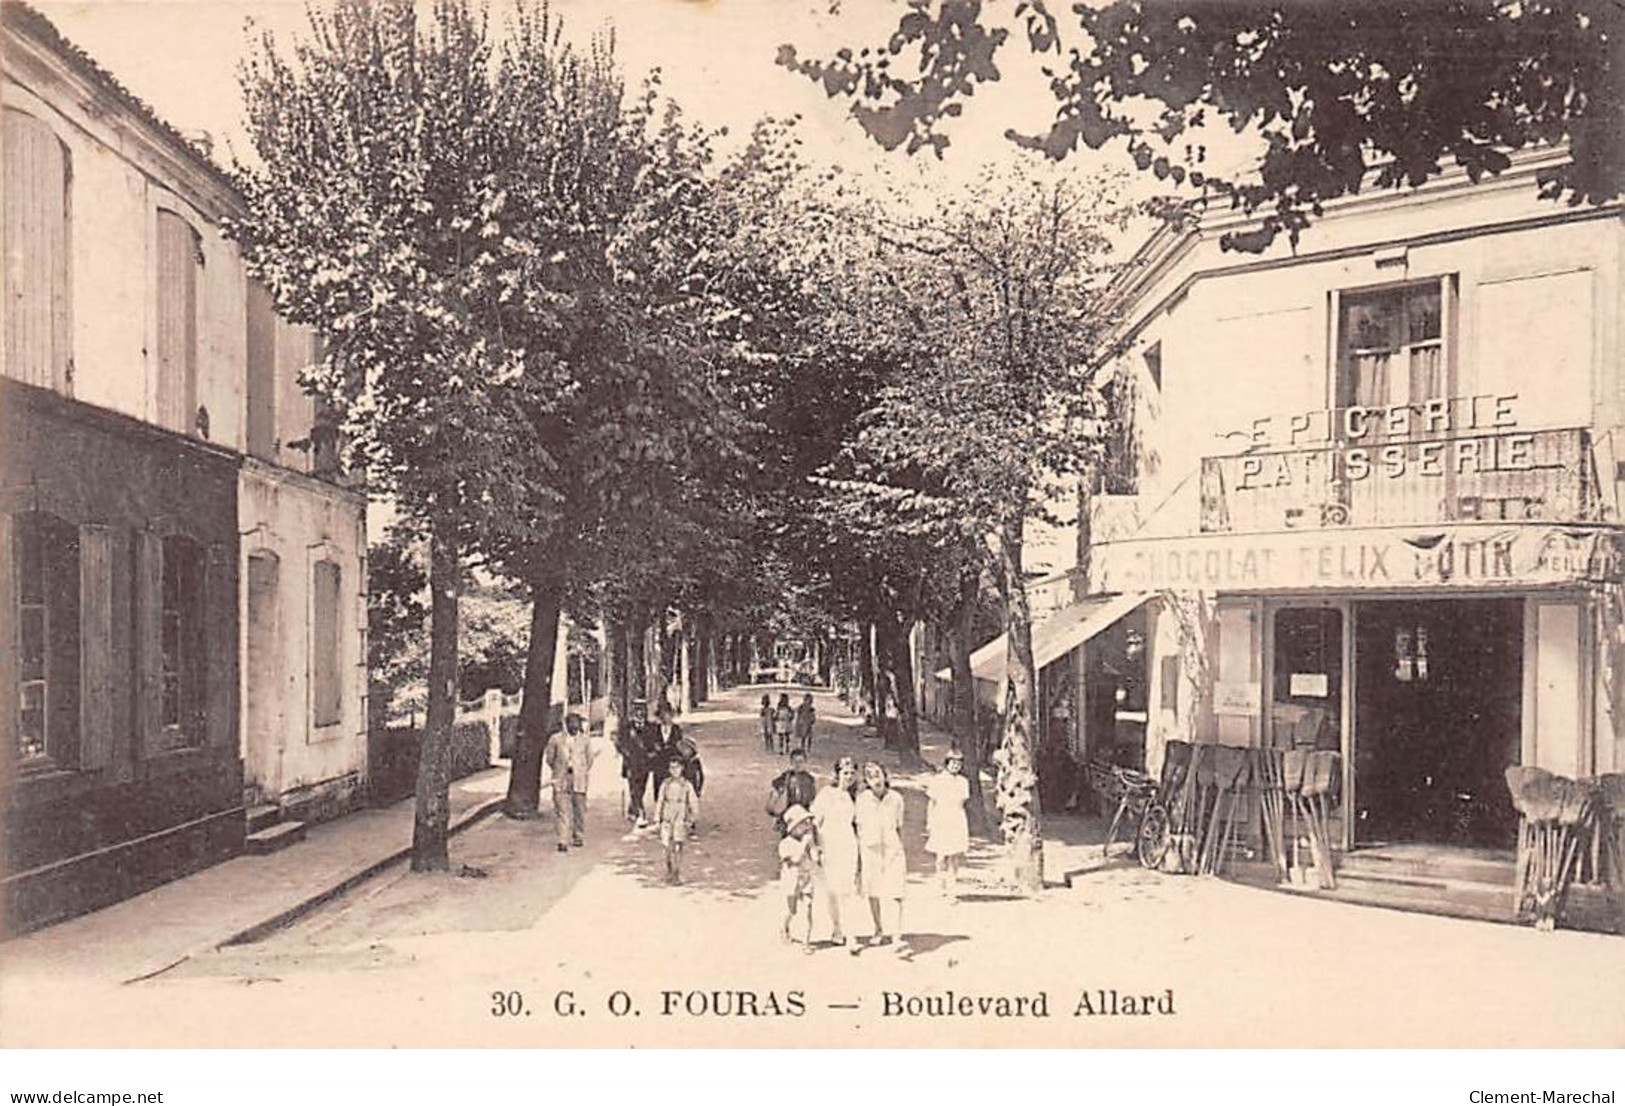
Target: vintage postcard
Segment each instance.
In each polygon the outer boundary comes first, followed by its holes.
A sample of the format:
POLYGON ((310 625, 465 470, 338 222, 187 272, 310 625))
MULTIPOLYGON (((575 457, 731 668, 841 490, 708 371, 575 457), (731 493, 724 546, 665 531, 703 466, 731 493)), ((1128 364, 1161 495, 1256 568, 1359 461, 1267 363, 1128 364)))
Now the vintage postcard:
MULTIPOLYGON (((0 1044, 13 1048, 494 1047, 1620 1048, 1625 1034, 1625 239, 1616 3, 1295 4, 1108 1, 1079 6, 781 0, 3 0, 4 369, 0 381, 0 787, 4 840, 0 1044)), ((1612 1101, 1615 1088, 1584 1086, 1543 1101, 1612 1101)))

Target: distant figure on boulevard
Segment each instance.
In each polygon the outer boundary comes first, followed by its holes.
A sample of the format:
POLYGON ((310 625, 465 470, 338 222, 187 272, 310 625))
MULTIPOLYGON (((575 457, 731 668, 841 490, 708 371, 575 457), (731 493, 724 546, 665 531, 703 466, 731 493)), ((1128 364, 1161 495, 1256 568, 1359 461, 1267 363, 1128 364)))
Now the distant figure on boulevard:
POLYGON ((626 817, 642 829, 648 825, 643 796, 649 787, 652 773, 657 769, 651 748, 646 703, 641 699, 633 701, 629 708, 628 717, 621 721, 616 740, 617 749, 622 758, 622 774, 626 781, 628 794, 626 817))
POLYGON ((874 942, 880 946, 892 945, 901 935, 902 902, 906 883, 906 859, 902 837, 904 806, 901 796, 889 786, 889 775, 880 763, 872 761, 863 766, 864 787, 855 799, 855 818, 860 854, 859 882, 861 894, 868 899, 874 926, 874 942))
POLYGON ((787 693, 781 693, 774 715, 774 729, 777 751, 782 754, 788 754, 794 724, 795 712, 792 707, 787 693))
POLYGON ((692 785, 683 775, 683 766, 680 759, 673 757, 666 762, 666 777, 660 785, 655 814, 665 858, 667 884, 681 884, 680 866, 684 845, 693 831, 698 814, 699 797, 692 785))
POLYGON ((812 815, 803 805, 789 807, 784 816, 787 834, 779 841, 778 852, 780 863, 780 887, 785 897, 786 911, 781 927, 781 939, 788 943, 792 940, 792 927, 798 911, 805 914, 805 927, 803 939, 804 952, 812 953, 813 903, 819 852, 812 815))
POLYGON ((855 823, 855 807, 851 793, 858 776, 855 761, 850 757, 841 757, 836 763, 831 783, 819 790, 810 807, 821 852, 820 863, 821 892, 831 919, 831 942, 839 947, 847 944, 843 926, 843 911, 856 896, 859 861, 859 849, 855 823))
POLYGON ((790 766, 773 779, 766 809, 768 814, 774 818, 775 828, 781 837, 788 832, 785 812, 794 807, 809 808, 813 803, 817 793, 817 784, 813 777, 806 769, 806 755, 804 750, 797 748, 790 753, 790 766))
POLYGON ((936 856, 936 869, 943 897, 956 898, 959 873, 968 845, 968 828, 966 807, 969 797, 969 782, 963 774, 963 753, 955 748, 948 751, 942 770, 930 779, 926 789, 929 800, 926 849, 936 856))
POLYGON ((589 776, 594 755, 580 715, 572 713, 566 716, 564 730, 553 733, 544 751, 544 760, 551 772, 558 852, 567 852, 571 846, 580 847, 584 842, 584 823, 589 776))
POLYGON ((761 698, 760 719, 762 736, 765 750, 772 754, 775 748, 774 739, 774 729, 775 713, 770 694, 764 693, 761 698))
POLYGON ((794 744, 804 750, 810 755, 812 751, 812 736, 816 715, 812 693, 806 693, 802 702, 796 709, 793 726, 794 744))

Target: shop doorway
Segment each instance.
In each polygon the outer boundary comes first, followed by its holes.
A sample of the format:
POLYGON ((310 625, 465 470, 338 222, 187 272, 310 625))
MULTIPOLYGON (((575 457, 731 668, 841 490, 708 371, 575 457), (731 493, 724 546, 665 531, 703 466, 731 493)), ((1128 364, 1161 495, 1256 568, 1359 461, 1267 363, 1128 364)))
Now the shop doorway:
POLYGON ((1518 763, 1521 743, 1523 603, 1513 598, 1362 602, 1355 604, 1355 837, 1359 844, 1421 843, 1508 849, 1515 845, 1517 820, 1504 783, 1505 768, 1518 763))

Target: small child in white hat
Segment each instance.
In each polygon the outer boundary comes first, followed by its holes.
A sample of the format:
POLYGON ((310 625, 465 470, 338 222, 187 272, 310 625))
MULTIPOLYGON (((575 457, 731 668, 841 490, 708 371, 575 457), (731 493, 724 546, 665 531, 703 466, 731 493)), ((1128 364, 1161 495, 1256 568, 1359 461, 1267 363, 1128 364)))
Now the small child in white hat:
POLYGON ((785 897, 786 911, 781 928, 781 938, 787 942, 792 941, 791 930, 798 910, 804 906, 806 919, 803 943, 805 952, 812 952, 813 900, 814 875, 818 861, 818 850, 812 813, 798 803, 788 808, 782 816, 786 831, 778 846, 780 865, 780 887, 785 897))

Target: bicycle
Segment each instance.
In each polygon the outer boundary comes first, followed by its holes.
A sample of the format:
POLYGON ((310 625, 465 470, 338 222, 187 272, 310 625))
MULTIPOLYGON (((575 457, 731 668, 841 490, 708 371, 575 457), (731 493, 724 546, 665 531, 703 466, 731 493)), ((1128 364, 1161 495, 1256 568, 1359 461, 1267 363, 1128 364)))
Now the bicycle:
POLYGON ((1133 836, 1134 854, 1142 867, 1153 870, 1160 868, 1171 841, 1170 817, 1161 793, 1161 785, 1156 779, 1142 772, 1114 765, 1091 763, 1086 767, 1091 784, 1104 800, 1116 805, 1103 848, 1103 856, 1108 856, 1121 826, 1131 824, 1135 827, 1133 836))

